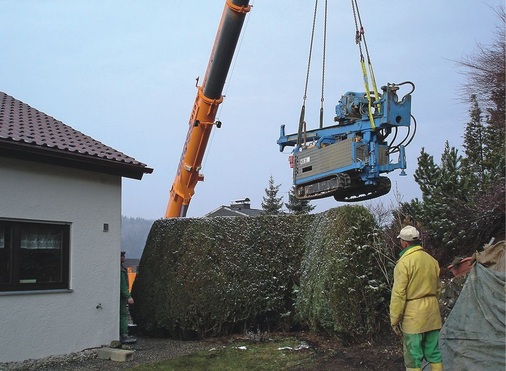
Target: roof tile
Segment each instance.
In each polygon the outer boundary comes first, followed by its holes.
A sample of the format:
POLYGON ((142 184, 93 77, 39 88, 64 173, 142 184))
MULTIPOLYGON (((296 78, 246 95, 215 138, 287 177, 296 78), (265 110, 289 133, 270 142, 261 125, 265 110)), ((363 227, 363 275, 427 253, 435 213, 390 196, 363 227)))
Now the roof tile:
POLYGON ((59 150, 71 153, 90 156, 138 166, 145 167, 146 165, 129 156, 90 137, 78 131, 58 120, 32 107, 27 104, 12 97, 5 93, 0 92, 0 140, 5 140, 17 142, 40 147, 45 147, 59 150))

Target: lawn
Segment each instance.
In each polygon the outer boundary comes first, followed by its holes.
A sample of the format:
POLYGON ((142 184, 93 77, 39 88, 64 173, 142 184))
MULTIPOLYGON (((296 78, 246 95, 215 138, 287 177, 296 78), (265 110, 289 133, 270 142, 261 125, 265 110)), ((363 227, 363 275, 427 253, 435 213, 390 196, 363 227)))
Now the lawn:
POLYGON ((166 371, 175 370, 181 371, 190 370, 222 371, 231 370, 277 370, 287 370, 295 367, 310 368, 314 359, 315 350, 303 341, 290 337, 268 339, 262 342, 254 343, 248 341, 240 342, 236 341, 232 343, 217 346, 206 351, 201 351, 188 355, 146 365, 141 365, 131 369, 137 371, 147 371, 162 370, 166 371))

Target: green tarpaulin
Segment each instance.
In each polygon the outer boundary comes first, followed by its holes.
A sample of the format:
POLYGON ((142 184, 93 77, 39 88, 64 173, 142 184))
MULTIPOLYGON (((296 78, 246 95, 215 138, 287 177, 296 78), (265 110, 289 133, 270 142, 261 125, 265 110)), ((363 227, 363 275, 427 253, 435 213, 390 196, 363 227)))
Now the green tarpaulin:
POLYGON ((504 254, 504 241, 486 250, 487 254, 475 254, 476 261, 468 276, 457 301, 441 331, 440 338, 440 343, 445 371, 473 371, 477 370, 490 371, 506 371, 506 333, 505 329, 506 317, 505 289, 504 254), (499 261, 490 263, 488 251, 498 256, 499 261))

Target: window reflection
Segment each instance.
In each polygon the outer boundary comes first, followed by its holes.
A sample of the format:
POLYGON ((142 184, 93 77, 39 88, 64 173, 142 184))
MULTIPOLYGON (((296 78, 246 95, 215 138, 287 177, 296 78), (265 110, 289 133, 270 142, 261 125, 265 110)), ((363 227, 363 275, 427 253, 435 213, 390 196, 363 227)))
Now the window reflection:
POLYGON ((31 229, 21 230, 21 248, 28 249, 61 249, 61 235, 60 231, 51 230, 43 229, 29 228, 31 229))
POLYGON ((23 228, 20 232, 20 245, 21 249, 19 279, 21 283, 33 283, 60 282, 62 278, 61 259, 61 255, 60 251, 61 245, 61 231, 49 228, 23 228))
POLYGON ((57 224, 26 222, 20 221, 0 220, 0 291, 60 289, 68 288, 69 266, 69 257, 70 225, 61 223, 57 224))

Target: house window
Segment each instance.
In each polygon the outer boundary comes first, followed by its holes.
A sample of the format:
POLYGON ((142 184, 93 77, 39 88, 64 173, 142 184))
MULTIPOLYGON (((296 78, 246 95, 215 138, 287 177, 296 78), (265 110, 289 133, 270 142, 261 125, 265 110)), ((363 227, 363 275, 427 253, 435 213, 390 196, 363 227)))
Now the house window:
POLYGON ((56 224, 0 220, 0 291, 16 291, 62 289, 69 289, 69 256, 70 224, 56 224))

